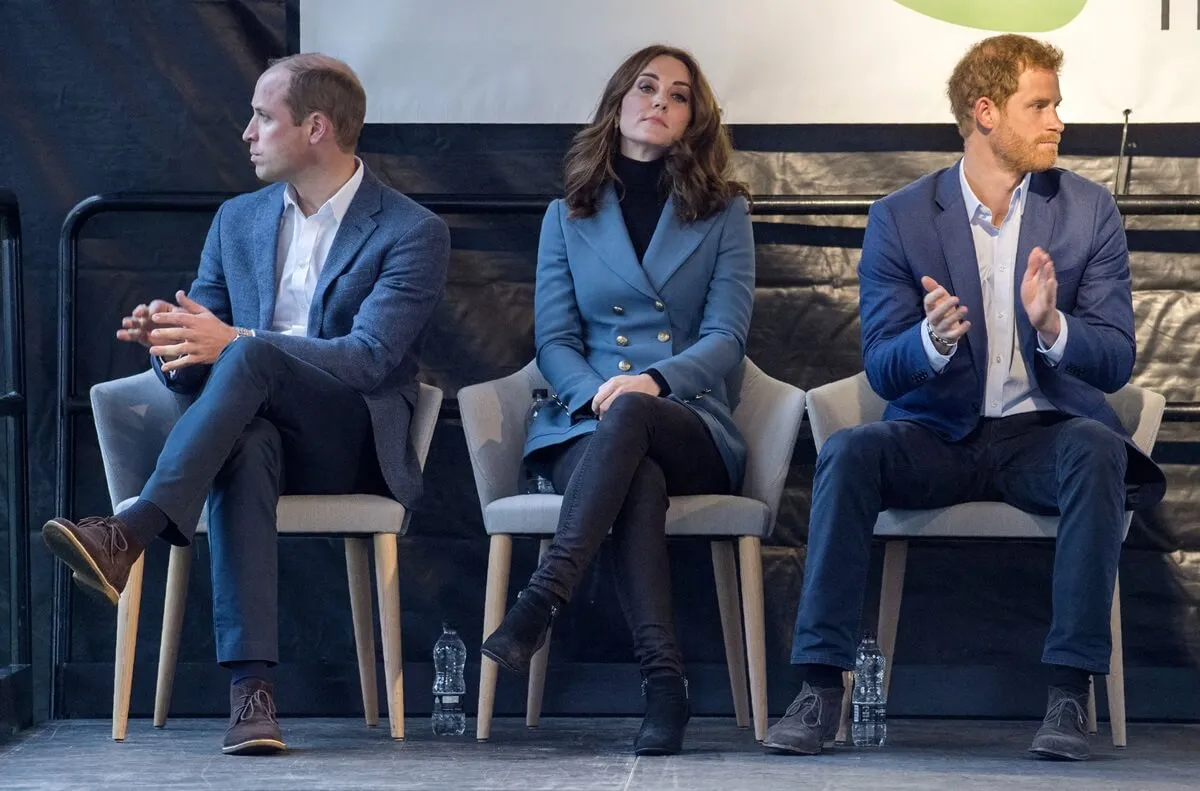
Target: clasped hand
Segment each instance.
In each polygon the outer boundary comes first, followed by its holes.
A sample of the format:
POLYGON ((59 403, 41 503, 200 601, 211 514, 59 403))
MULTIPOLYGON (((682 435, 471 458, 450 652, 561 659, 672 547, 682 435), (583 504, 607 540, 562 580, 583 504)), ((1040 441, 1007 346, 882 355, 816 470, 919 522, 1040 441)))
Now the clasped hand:
POLYGON ((601 386, 591 402, 591 409, 598 418, 602 418, 605 413, 617 397, 625 393, 638 392, 654 396, 660 395, 660 389, 657 383, 649 374, 639 374, 637 375, 620 375, 612 377, 601 386))
POLYGON ((162 300, 154 300, 148 305, 138 305, 122 322, 122 328, 116 332, 119 340, 147 345, 150 353, 163 359, 162 370, 168 372, 192 365, 213 363, 225 347, 238 337, 236 331, 216 317, 212 312, 187 296, 185 292, 179 290, 176 295, 178 306, 162 300))

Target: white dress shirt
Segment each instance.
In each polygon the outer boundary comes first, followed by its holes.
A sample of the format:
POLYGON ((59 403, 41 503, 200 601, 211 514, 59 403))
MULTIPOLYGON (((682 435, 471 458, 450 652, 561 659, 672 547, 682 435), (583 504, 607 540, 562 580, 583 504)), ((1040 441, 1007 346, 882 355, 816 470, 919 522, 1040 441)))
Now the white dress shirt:
POLYGON ((285 189, 283 199, 284 205, 277 237, 277 252, 276 271, 281 273, 271 330, 285 334, 307 335, 309 313, 317 281, 339 227, 362 181, 364 170, 361 161, 356 158, 356 170, 349 180, 312 215, 305 217, 296 200, 294 188, 289 184, 285 189))
MULTIPOLYGON (((961 187, 974 244, 980 277, 984 312, 984 327, 980 328, 976 318, 968 334, 985 329, 988 354, 984 397, 980 413, 985 417, 1002 417, 1032 411, 1049 411, 1055 408, 1041 393, 1032 370, 1031 361, 1024 360, 1015 321, 1015 306, 1020 294, 1015 272, 1021 222, 1030 181, 1029 173, 1013 192, 1008 211, 999 227, 994 225, 992 212, 979 201, 968 183, 960 160, 958 167, 961 187)), ((928 334, 929 324, 927 318, 923 324, 922 340, 928 360, 936 373, 941 373, 957 350, 956 343, 945 356, 938 352, 928 334)), ((1052 347, 1045 349, 1038 335, 1037 349, 1053 367, 1061 361, 1067 341, 1067 322, 1059 310, 1061 332, 1052 347)))

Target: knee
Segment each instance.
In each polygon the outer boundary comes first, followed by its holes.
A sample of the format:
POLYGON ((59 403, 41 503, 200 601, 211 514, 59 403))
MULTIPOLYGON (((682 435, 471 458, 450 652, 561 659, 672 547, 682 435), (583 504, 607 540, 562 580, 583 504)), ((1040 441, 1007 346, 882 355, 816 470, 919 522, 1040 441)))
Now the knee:
POLYGON ((1084 469, 1090 474, 1108 474, 1123 481, 1128 461, 1128 453, 1124 439, 1098 421, 1088 419, 1076 418, 1069 421, 1059 436, 1056 445, 1056 458, 1060 471, 1084 469))
POLYGON ((871 423, 839 430, 827 439, 818 456, 818 467, 831 467, 839 469, 862 469, 865 465, 876 464, 880 451, 882 438, 880 427, 886 425, 881 423, 871 423))
POLYGON ((615 398, 605 413, 598 429, 606 432, 635 430, 649 426, 652 421, 653 407, 657 397, 642 393, 623 393, 615 398))
POLYGON ((272 370, 285 353, 266 340, 254 337, 242 337, 224 347, 214 364, 214 371, 248 373, 260 373, 272 370))

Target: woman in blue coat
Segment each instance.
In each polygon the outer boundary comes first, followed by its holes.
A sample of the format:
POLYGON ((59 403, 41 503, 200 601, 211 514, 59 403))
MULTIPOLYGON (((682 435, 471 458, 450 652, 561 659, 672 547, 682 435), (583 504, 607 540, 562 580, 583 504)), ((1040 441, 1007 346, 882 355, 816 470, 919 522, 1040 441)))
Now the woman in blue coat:
POLYGON ((535 300, 537 365, 556 393, 557 405, 540 411, 525 442, 525 463, 551 480, 564 498, 552 546, 500 626, 483 644, 483 653, 507 669, 523 673, 545 638, 554 613, 567 602, 611 527, 618 591, 643 674, 647 713, 634 745, 638 755, 679 753, 689 713, 684 667, 673 625, 665 526, 669 495, 739 492, 744 472, 745 444, 732 420, 753 303, 754 247, 745 187, 728 177, 731 144, 714 95, 693 57, 682 50, 656 44, 631 55, 609 80, 592 123, 577 135, 565 161, 565 197, 550 204, 541 230, 535 300))

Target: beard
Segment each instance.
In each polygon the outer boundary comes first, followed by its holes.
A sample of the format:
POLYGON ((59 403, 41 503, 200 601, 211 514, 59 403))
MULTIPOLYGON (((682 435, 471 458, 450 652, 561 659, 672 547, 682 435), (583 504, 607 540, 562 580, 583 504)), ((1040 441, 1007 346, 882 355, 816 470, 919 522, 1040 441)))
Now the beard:
POLYGON ((1060 138, 1050 135, 1042 135, 1032 140, 1020 137, 1007 123, 1001 123, 991 137, 991 146, 998 162, 1015 172, 1039 172, 1047 170, 1056 164, 1058 153, 1057 143, 1060 138), (1051 142, 1056 144, 1053 148, 1039 144, 1051 142))

